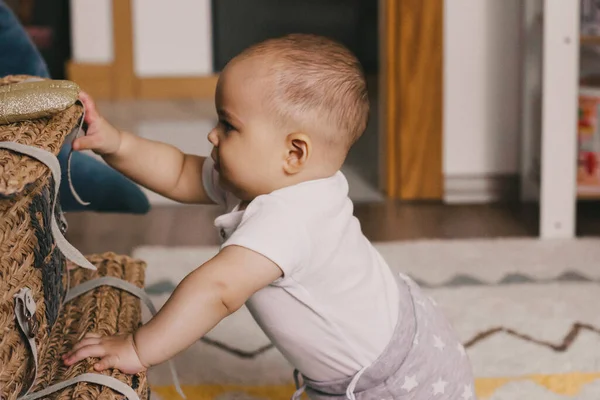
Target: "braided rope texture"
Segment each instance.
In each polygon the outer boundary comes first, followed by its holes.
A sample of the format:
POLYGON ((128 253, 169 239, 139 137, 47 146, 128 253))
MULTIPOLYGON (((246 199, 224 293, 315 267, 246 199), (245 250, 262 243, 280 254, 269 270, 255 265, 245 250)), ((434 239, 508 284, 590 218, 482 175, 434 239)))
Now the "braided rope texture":
MULTIPOLYGON (((87 333, 95 333, 106 335, 133 333, 141 324, 141 304, 138 298, 124 291, 108 286, 102 286, 80 296, 65 304, 49 338, 49 344, 40 356, 40 364, 37 381, 32 391, 38 391, 49 386, 85 373, 94 372, 93 366, 97 359, 86 359, 70 367, 64 366, 61 357, 67 352, 87 333)), ((144 287, 145 271, 146 263, 112 253, 88 256, 89 261, 98 268, 96 272, 77 267, 71 271, 71 288, 88 280, 103 276, 117 277, 142 288, 144 287)), ((88 383, 79 383, 53 394, 47 399, 58 400, 90 400, 94 399, 111 400, 121 399, 124 397, 105 387, 88 383)), ((141 399, 149 399, 149 390, 145 372, 135 375, 124 374, 116 370, 109 370, 102 373, 120 380, 133 388, 141 399)))

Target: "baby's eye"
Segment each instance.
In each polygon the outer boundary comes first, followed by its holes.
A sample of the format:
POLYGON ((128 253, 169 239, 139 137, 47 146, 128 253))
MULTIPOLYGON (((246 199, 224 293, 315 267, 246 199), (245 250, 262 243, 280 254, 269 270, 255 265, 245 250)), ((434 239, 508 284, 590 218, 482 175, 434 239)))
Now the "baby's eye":
POLYGON ((226 121, 220 121, 225 131, 225 132, 229 132, 235 130, 235 129, 231 124, 226 121))

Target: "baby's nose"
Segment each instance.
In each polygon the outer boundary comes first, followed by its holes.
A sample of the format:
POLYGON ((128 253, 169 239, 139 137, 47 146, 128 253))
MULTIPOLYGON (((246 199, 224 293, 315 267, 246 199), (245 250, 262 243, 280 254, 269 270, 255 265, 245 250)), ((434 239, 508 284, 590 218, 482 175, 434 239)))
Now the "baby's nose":
POLYGON ((213 129, 208 135, 208 140, 213 146, 217 146, 218 144, 218 135, 215 129, 213 129))

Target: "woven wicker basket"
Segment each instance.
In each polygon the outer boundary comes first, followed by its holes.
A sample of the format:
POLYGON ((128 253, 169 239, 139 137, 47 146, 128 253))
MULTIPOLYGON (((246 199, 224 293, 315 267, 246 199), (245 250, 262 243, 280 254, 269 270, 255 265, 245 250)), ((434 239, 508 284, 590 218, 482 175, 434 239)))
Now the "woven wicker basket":
MULTIPOLYGON (((120 399, 125 397, 104 384, 128 394, 130 398, 148 399, 149 392, 145 373, 133 376, 114 371, 94 375, 93 360, 84 360, 67 369, 63 364, 61 356, 89 331, 107 335, 133 332, 141 324, 140 295, 150 302, 140 290, 143 286, 145 264, 111 253, 88 257, 97 271, 74 267, 69 281, 64 253, 83 267, 95 268, 62 238, 67 226, 51 225, 56 184, 51 171, 45 164, 22 153, 38 156, 30 147, 42 149, 56 156, 68 135, 77 132, 83 113, 83 107, 77 104, 50 117, 0 126, 0 142, 9 142, 1 146, 18 149, 14 152, 0 148, 0 400, 15 400, 32 385, 29 395, 53 399, 103 399, 107 400, 120 399), (71 300, 65 303, 67 283, 72 288, 88 280, 94 280, 89 284, 102 285, 88 291, 91 285, 81 286, 69 292, 71 300), (123 290, 110 286, 111 279, 118 281, 123 290), (72 378, 79 382, 87 378, 87 383, 74 383, 72 378), (57 247, 57 236, 63 240, 58 242, 62 251, 57 247), (33 394, 47 388, 46 392, 33 394)), ((30 77, 19 76, 0 79, 0 85, 19 82, 30 77)), ((58 175, 56 160, 43 152, 42 158, 58 175)), ((63 220, 58 202, 54 210, 56 221, 63 220)))
MULTIPOLYGON (((55 323, 65 291, 65 259, 58 250, 49 228, 54 186, 54 181, 48 168, 43 164, 29 157, 6 150, 0 150, 0 364, 0 399, 19 392, 33 380, 32 358, 25 339, 16 326, 13 296, 23 287, 30 288, 37 307, 36 318, 39 327, 35 336, 38 353, 45 353, 51 327, 55 323)), ((0 126, 0 141, 11 141, 44 149, 57 155, 66 136, 78 127, 78 123, 84 111, 81 106, 76 105, 51 117, 0 126)), ((0 85, 18 82, 30 77, 24 76, 14 76, 0 79, 0 85)), ((61 214, 58 206, 55 213, 61 214)))
MULTIPOLYGON (((87 333, 91 332, 107 335, 131 333, 141 325, 141 316, 140 299, 126 292, 112 287, 103 286, 82 295, 65 304, 50 335, 49 344, 41 355, 38 376, 33 392, 88 372, 94 372, 93 365, 96 360, 86 359, 69 368, 64 366, 61 356, 71 349, 73 345, 87 333)), ((97 272, 78 268, 71 271, 71 288, 88 280, 103 276, 110 276, 122 279, 143 289, 145 272, 145 264, 125 256, 119 256, 112 253, 87 257, 98 268, 97 272)), ((109 388, 88 383, 78 383, 53 394, 47 398, 59 400, 78 399, 84 400, 97 399, 111 400, 124 398, 109 388)), ((132 387, 141 399, 147 399, 149 395, 145 372, 134 376, 123 374, 116 370, 103 372, 106 375, 114 377, 132 387)))

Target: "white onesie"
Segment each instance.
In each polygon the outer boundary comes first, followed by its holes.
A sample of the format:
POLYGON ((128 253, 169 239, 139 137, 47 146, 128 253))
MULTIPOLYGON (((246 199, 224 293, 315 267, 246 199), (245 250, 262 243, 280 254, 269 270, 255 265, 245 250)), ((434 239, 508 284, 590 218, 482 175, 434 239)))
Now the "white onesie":
POLYGON ((305 182, 257 197, 242 211, 237 211, 240 201, 218 186, 218 174, 211 159, 207 158, 204 164, 203 177, 205 191, 217 203, 227 207, 227 213, 217 218, 215 222, 223 240, 222 248, 232 245, 248 248, 268 258, 278 265, 284 273, 283 277, 258 292, 249 299, 247 306, 258 324, 281 352, 304 376, 321 381, 340 379, 353 375, 364 366, 372 364, 389 343, 395 328, 399 312, 399 290, 395 278, 384 260, 362 233, 359 222, 353 215, 353 205, 348 196, 348 183, 341 171, 329 178, 305 182))

